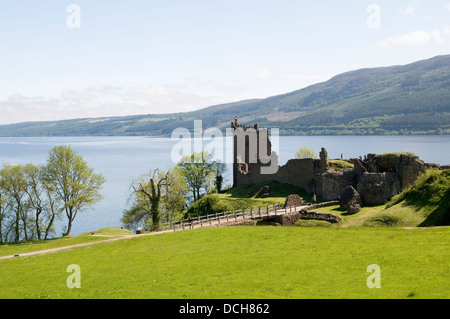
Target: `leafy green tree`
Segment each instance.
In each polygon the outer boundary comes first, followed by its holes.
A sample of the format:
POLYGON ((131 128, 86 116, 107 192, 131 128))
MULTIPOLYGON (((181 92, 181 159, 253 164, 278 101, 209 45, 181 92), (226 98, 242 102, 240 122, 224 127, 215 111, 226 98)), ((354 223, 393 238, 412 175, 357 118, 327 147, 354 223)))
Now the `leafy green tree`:
POLYGON ((177 164, 177 166, 182 173, 184 177, 186 183, 193 195, 194 202, 200 199, 200 193, 201 189, 208 190, 208 184, 211 179, 213 175, 214 169, 214 163, 212 160, 212 155, 205 151, 201 151, 203 152, 194 153, 191 155, 187 155, 183 156, 181 160, 177 164))
POLYGON ((65 213, 68 220, 66 235, 70 236, 74 219, 76 218, 77 214, 103 198, 99 191, 106 180, 103 175, 94 173, 94 169, 90 168, 85 160, 75 151, 69 146, 62 145, 56 146, 50 150, 44 175, 44 179, 47 187, 55 192, 55 203, 60 206, 65 213))
POLYGON ((313 149, 306 147, 301 147, 296 153, 296 158, 301 159, 317 159, 318 157, 314 151, 313 149))
POLYGON ((34 215, 33 217, 35 225, 34 231, 36 232, 37 239, 47 239, 50 234, 55 232, 53 226, 58 213, 58 211, 55 206, 54 198, 55 192, 51 185, 45 181, 43 175, 45 170, 45 166, 36 166, 33 164, 26 164, 23 169, 24 178, 26 182, 27 205, 28 209, 34 211, 34 215))

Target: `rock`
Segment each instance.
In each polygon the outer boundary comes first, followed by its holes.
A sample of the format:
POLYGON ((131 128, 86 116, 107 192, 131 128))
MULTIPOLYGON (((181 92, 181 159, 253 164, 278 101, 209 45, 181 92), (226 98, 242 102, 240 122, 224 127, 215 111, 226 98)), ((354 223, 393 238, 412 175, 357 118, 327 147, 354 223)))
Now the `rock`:
POLYGON ((353 202, 349 202, 351 203, 347 204, 347 208, 346 209, 348 214, 355 214, 357 213, 361 210, 361 206, 358 204, 353 202))
POLYGON ((299 195, 293 194, 288 196, 287 195, 286 200, 284 206, 286 208, 291 207, 302 206, 303 204, 302 198, 299 195))
POLYGON ((362 203, 361 201, 361 197, 357 190, 352 186, 348 186, 343 189, 343 190, 340 196, 339 203, 340 207, 343 209, 348 210, 349 205, 352 204, 358 205, 360 207, 362 203))

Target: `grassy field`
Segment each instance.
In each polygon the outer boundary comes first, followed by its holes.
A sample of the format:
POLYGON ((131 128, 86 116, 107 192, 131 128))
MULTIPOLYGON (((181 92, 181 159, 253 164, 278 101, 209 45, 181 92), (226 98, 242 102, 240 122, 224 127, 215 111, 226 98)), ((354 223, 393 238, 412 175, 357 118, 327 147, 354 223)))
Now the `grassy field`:
MULTIPOLYGON (((294 227, 279 227, 257 226, 195 229, 147 236, 137 235, 130 238, 33 256, 22 256, 0 260, 0 299, 80 298, 93 299, 97 298, 228 299, 244 298, 255 299, 337 298, 392 299, 418 298, 425 299, 450 299, 450 226, 432 227, 416 227, 434 225, 449 225, 450 171, 430 170, 421 176, 414 185, 395 197, 386 205, 363 207, 359 213, 349 215, 337 205, 314 210, 321 213, 329 213, 341 216, 343 221, 335 225, 324 221, 299 220, 294 227), (80 266, 81 288, 68 288, 67 280, 71 273, 67 272, 67 267, 74 264, 80 266), (381 288, 368 288, 366 279, 373 274, 367 271, 367 267, 374 264, 380 267, 381 288)), ((256 207, 283 201, 288 194, 298 194, 308 203, 312 196, 295 187, 274 182, 269 184, 270 197, 263 196, 260 191, 264 184, 244 186, 216 195, 215 205, 256 207)), ((75 237, 13 245, 0 245, 0 257, 71 245, 96 242, 131 235, 130 231, 118 228, 106 228, 75 237)))
POLYGON ((364 227, 352 228, 268 227, 229 227, 225 228, 209 228, 169 233, 151 236, 143 236, 42 255, 0 260, 0 298, 161 298, 165 299, 198 298, 276 298, 450 298, 450 227, 404 229, 400 228, 374 228, 364 227), (79 265, 81 272, 81 288, 68 289, 66 282, 68 276, 67 267, 72 264, 79 265), (367 288, 366 280, 371 274, 366 271, 370 264, 376 264, 380 267, 381 288, 367 288))
POLYGON ((37 251, 50 249, 67 246, 101 241, 120 236, 134 234, 131 231, 119 228, 105 228, 92 232, 85 233, 75 237, 64 237, 56 239, 26 242, 17 244, 10 244, 0 245, 0 257, 5 256, 37 251))

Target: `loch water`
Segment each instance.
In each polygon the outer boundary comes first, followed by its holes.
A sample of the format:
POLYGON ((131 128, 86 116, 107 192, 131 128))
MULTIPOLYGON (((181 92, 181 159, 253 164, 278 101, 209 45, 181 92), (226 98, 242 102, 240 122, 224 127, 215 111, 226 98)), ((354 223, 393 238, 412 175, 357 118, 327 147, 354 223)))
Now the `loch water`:
MULTIPOLYGON (((120 222, 123 212, 127 208, 133 179, 156 168, 167 169, 176 165, 172 158, 172 150, 180 141, 169 138, 149 137, 92 137, 7 137, 0 138, 0 163, 19 164, 31 163, 36 164, 45 164, 50 149, 57 145, 69 145, 79 153, 97 173, 103 174, 107 181, 101 191, 104 198, 93 207, 79 214, 74 222, 72 236, 106 227, 122 226, 120 222)), ((380 154, 390 152, 412 152, 428 163, 435 163, 443 165, 450 164, 450 136, 428 136, 278 136, 278 145, 274 145, 278 150, 280 166, 285 164, 287 160, 294 157, 297 150, 303 146, 312 148, 317 154, 322 147, 326 147, 329 158, 340 158, 342 153, 343 158, 356 158, 371 153, 380 154)), ((231 165, 228 170, 224 184, 232 184, 232 178, 231 165)), ((57 223, 58 237, 66 223, 63 219, 57 223)), ((225 154, 230 149, 224 149, 224 160, 225 154)), ((228 145, 224 140, 223 145, 228 145)))

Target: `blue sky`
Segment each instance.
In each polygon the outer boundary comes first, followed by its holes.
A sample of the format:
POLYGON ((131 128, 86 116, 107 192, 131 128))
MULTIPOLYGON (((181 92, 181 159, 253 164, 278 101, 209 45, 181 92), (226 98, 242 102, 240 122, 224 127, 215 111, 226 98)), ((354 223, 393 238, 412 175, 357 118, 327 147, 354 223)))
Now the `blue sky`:
POLYGON ((16 0, 2 3, 0 14, 0 124, 28 121, 189 111, 216 104, 252 98, 262 98, 295 90, 326 80, 337 74, 360 68, 405 64, 439 55, 450 53, 450 0, 423 1, 419 0, 377 1, 279 1, 227 0, 115 1, 93 0, 49 1, 16 0), (78 17, 66 9, 73 3, 80 9, 78 17), (69 28, 68 19, 79 22, 79 28, 69 28))

